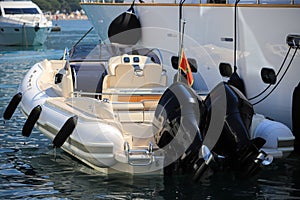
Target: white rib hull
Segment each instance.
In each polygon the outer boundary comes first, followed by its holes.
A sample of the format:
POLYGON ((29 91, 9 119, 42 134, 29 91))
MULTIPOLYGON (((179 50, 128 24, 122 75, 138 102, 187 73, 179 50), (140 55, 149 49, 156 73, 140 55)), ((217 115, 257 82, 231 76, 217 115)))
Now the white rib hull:
POLYGON ((124 144, 126 140, 132 141, 126 137, 120 122, 113 118, 112 119, 100 118, 107 112, 111 112, 111 103, 100 101, 94 98, 86 97, 71 97, 67 98, 57 95, 54 88, 58 88, 53 83, 56 67, 63 67, 65 62, 61 60, 55 61, 56 65, 52 66, 50 61, 46 60, 36 64, 27 72, 20 86, 19 90, 22 94, 22 99, 20 106, 22 112, 28 119, 35 106, 41 106, 41 113, 35 125, 36 128, 53 141, 59 132, 70 117, 77 116, 78 118, 75 128, 67 139, 63 142, 62 149, 71 155, 97 170, 106 173, 118 173, 123 172, 133 174, 163 174, 164 157, 160 155, 140 155, 133 161, 132 156, 128 156, 124 148, 124 144), (139 161, 141 164, 134 164, 139 161))

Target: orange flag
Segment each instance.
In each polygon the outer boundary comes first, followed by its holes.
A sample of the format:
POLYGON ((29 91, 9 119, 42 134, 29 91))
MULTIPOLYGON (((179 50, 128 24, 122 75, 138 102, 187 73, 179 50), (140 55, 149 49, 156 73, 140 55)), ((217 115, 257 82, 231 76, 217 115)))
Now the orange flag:
POLYGON ((187 81, 189 86, 193 86, 192 85, 194 81, 191 69, 188 61, 186 57, 183 48, 182 51, 181 58, 179 66, 182 71, 186 74, 187 81))

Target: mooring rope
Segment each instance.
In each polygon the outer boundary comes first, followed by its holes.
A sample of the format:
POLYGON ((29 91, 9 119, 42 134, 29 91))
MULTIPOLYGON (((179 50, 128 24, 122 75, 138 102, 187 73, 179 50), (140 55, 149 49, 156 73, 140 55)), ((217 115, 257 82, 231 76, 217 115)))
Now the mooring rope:
POLYGON ((25 27, 26 23, 23 23, 23 28, 22 26, 23 34, 23 39, 22 43, 24 43, 25 40, 26 47, 27 49, 28 45, 27 36, 26 32, 26 28, 25 27))

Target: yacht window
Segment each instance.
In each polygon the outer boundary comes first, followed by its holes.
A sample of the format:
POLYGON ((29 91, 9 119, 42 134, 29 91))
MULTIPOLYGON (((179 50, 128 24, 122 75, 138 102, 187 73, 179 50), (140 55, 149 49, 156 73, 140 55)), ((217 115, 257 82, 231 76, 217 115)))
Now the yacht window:
POLYGON ((291 4, 291 0, 261 0, 260 3, 263 4, 291 4))
POLYGON ((35 8, 4 8, 5 15, 6 14, 39 14, 38 10, 35 8))
MULTIPOLYGON (((238 3, 241 4, 257 4, 257 2, 260 2, 260 4, 291 4, 291 0, 258 0, 260 1, 254 0, 242 0, 238 3)), ((228 0, 228 3, 231 4, 235 4, 236 0, 228 0)), ((297 0, 295 1, 295 5, 296 3, 297 0)))
MULTIPOLYGON (((241 4, 256 4, 257 2, 257 0, 242 0, 238 3, 241 4)), ((235 4, 236 2, 236 0, 229 0, 228 3, 231 4, 235 4)))
MULTIPOLYGON (((220 4, 225 4, 226 2, 226 0, 207 0, 207 3, 211 3, 220 4)), ((205 1, 205 3, 206 3, 206 2, 205 1)))

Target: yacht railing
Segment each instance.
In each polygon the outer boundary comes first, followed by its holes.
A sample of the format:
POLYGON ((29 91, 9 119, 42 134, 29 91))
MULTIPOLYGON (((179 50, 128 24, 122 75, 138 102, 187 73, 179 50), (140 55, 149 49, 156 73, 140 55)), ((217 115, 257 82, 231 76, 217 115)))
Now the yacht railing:
POLYGON ((19 15, 14 15, 6 14, 5 17, 10 20, 13 21, 18 24, 22 24, 23 26, 27 25, 34 26, 38 25, 42 22, 43 16, 43 14, 36 14, 29 17, 30 16, 23 15, 17 16, 19 15))
POLYGON ((124 91, 114 92, 103 92, 99 93, 95 92, 96 93, 92 92, 74 91, 73 93, 74 97, 89 96, 95 96, 110 95, 127 96, 133 95, 131 96, 139 95, 143 96, 152 95, 162 95, 164 91, 161 90, 153 91, 150 92, 145 90, 146 91, 140 91, 142 90, 137 91, 131 90, 122 90, 124 91))
MULTIPOLYGON (((300 0, 241 0, 239 4, 273 4, 292 5, 298 5, 300 4, 300 0)), ((195 4, 235 4, 235 1, 237 0, 189 0, 185 2, 188 4, 190 3, 195 4)), ((81 3, 130 3, 133 1, 127 0, 81 0, 81 3)), ((179 0, 147 0, 144 2, 149 3, 179 3, 179 0)))
MULTIPOLYGON (((151 90, 145 90, 139 89, 135 90, 131 89, 124 89, 116 91, 110 92, 92 92, 76 91, 72 92, 72 93, 74 97, 88 96, 95 97, 99 97, 103 95, 107 95, 126 96, 139 96, 137 95, 144 96, 159 96, 163 94, 166 88, 161 88, 163 89, 151 90)), ((201 96, 205 96, 208 95, 209 91, 196 91, 197 94, 201 96)))

